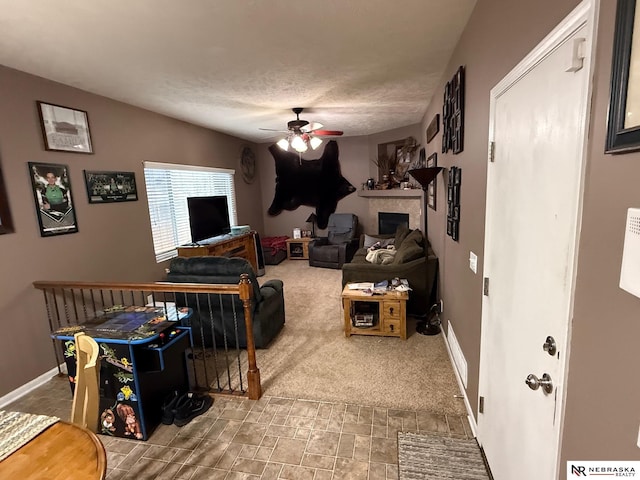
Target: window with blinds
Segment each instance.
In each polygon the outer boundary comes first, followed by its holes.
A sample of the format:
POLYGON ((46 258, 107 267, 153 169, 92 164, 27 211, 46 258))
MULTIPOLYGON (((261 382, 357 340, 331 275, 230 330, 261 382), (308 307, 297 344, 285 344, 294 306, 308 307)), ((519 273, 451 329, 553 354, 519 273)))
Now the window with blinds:
POLYGON ((226 195, 228 202, 230 223, 237 226, 237 220, 234 181, 234 170, 194 166, 158 163, 152 162, 144 162, 144 172, 154 247, 157 263, 177 256, 177 246, 192 243, 186 197, 226 195))

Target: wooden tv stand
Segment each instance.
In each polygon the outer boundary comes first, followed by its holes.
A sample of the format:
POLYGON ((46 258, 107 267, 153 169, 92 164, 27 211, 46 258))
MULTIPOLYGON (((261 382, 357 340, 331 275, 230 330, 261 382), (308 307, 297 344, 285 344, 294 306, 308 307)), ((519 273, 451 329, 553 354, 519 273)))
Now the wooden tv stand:
POLYGON ((226 235, 216 238, 208 244, 192 246, 178 246, 178 256, 186 257, 205 256, 239 257, 246 259, 252 266, 255 272, 258 273, 258 267, 256 253, 256 249, 254 232, 244 233, 246 234, 234 235, 226 235))

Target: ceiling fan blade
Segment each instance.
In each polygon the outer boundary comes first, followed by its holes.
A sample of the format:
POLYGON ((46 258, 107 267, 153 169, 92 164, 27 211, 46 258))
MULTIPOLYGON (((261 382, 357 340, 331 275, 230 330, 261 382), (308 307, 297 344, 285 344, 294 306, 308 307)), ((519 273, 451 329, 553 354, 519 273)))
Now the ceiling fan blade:
POLYGON ((343 131, 331 130, 314 130, 313 133, 314 135, 323 136, 339 136, 343 135, 343 131))
POLYGON ((302 131, 305 132, 309 133, 322 128, 324 126, 320 123, 316 122, 310 122, 309 124, 304 127, 301 128, 302 131))
POLYGON ((288 130, 275 129, 263 128, 259 128, 259 130, 264 131, 268 131, 284 133, 288 133, 290 131, 288 130))

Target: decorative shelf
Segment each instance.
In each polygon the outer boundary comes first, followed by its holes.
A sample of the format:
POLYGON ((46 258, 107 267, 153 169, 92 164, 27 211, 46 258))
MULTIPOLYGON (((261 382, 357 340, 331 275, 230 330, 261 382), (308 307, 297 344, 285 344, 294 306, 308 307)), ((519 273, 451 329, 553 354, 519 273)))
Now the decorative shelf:
POLYGON ((423 189, 400 189, 378 190, 358 190, 357 194, 361 197, 372 198, 418 198, 423 198, 423 189))

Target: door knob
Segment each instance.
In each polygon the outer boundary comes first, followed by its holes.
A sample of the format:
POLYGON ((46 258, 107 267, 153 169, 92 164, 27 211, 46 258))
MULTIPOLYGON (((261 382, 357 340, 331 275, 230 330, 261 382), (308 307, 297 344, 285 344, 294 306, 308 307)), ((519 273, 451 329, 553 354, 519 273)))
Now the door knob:
POLYGON ((550 356, 554 356, 556 354, 557 350, 557 346, 555 340, 552 336, 548 336, 545 341, 543 345, 543 350, 547 352, 550 356))
POLYGON ((524 382, 533 390, 537 390, 541 387, 546 394, 552 393, 553 389, 553 385, 551 377, 545 372, 540 380, 535 374, 529 374, 524 382))

